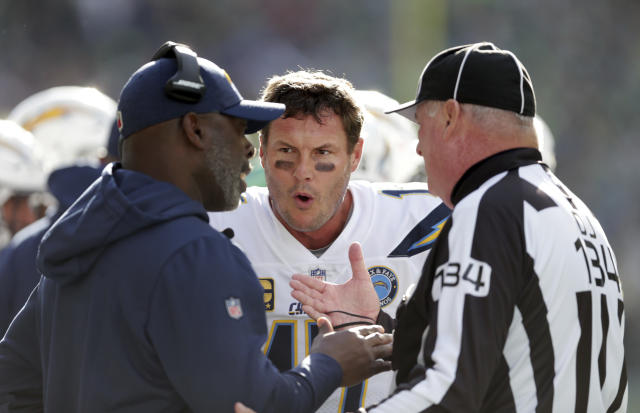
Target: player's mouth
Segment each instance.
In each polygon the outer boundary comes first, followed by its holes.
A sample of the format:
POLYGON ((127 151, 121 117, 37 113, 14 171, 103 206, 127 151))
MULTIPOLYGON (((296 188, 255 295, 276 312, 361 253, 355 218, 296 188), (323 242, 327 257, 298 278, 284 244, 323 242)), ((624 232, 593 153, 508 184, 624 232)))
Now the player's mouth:
POLYGON ((304 209, 310 207, 313 202, 314 198, 311 194, 303 192, 295 192, 293 197, 297 206, 304 209))

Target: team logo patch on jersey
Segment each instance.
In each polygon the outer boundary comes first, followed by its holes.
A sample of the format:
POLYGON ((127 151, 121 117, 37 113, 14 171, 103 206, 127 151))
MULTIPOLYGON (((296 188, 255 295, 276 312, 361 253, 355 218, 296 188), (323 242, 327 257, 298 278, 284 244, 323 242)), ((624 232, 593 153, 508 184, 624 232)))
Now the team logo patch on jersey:
POLYGON ((229 316, 234 319, 239 319, 243 316, 243 312, 239 298, 231 297, 225 300, 226 309, 229 316))
POLYGON ((396 274, 389 268, 384 266, 373 266, 368 269, 369 275, 380 300, 380 306, 384 307, 391 303, 396 296, 398 288, 398 282, 396 274))
POLYGON ((271 278, 258 278, 264 290, 264 293, 263 297, 264 301, 265 311, 273 311, 275 306, 275 281, 271 278))

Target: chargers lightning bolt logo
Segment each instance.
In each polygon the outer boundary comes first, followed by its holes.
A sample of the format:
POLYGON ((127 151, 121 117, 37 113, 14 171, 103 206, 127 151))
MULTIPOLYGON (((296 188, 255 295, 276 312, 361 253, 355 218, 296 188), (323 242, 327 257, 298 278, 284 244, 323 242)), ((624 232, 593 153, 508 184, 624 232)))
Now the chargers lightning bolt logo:
POLYGON ((431 248, 433 244, 439 235, 450 215, 450 210, 445 204, 441 204, 415 226, 401 242, 387 257, 409 257, 418 254, 431 248))
POLYGON ((422 239, 416 242, 409 247, 409 252, 417 248, 431 244, 439 235, 444 225, 448 218, 448 216, 432 227, 434 229, 426 236, 422 239))

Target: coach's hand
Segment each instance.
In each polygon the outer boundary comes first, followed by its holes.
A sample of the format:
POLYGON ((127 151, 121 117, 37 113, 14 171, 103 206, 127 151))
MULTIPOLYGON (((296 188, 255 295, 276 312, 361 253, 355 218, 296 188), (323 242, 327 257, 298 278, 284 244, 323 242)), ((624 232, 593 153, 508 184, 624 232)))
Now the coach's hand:
POLYGON ((375 323, 380 310, 379 299, 365 265, 360 243, 352 243, 349 249, 349 258, 353 275, 345 284, 335 284, 322 281, 306 275, 294 274, 290 283, 292 290, 291 295, 303 304, 302 309, 312 318, 317 320, 321 317, 328 317, 334 326, 345 324, 361 322, 362 324, 375 323))
POLYGON ((341 386, 352 386, 373 375, 391 369, 391 362, 382 360, 383 357, 390 357, 392 350, 392 335, 383 333, 384 329, 377 325, 357 327, 342 331, 334 332, 331 322, 326 318, 322 317, 316 321, 319 329, 318 334, 314 340, 311 349, 310 353, 324 353, 335 359, 342 368, 343 374, 341 386))

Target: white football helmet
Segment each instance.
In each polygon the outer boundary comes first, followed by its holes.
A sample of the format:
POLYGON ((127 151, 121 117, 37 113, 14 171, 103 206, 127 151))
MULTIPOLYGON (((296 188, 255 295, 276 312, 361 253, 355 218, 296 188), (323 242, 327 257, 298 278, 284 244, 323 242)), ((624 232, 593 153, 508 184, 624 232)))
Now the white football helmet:
POLYGON ((363 111, 364 121, 361 135, 364 140, 363 154, 358 169, 351 175, 351 179, 362 179, 374 182, 386 181, 393 182, 426 181, 423 159, 416 153, 417 137, 417 125, 400 115, 396 114, 387 114, 383 112, 398 105, 397 101, 379 92, 370 90, 356 90, 355 97, 363 111))
POLYGON ((547 123, 537 114, 534 118, 534 126, 538 139, 539 149, 542 155, 542 160, 549 166, 552 171, 555 171, 556 166, 555 147, 555 139, 547 123))
POLYGON ((80 163, 97 164, 100 157, 105 154, 107 141, 116 112, 116 102, 95 88, 75 86, 60 86, 37 92, 19 103, 9 114, 9 119, 14 121, 32 133, 43 150, 43 167, 46 174, 54 170, 80 163))
MULTIPOLYGON (((45 187, 45 177, 39 157, 40 152, 33 135, 14 122, 6 120, 0 120, 0 208, 0 249, 6 245, 16 231, 29 222, 21 222, 22 218, 26 219, 32 214, 17 214, 21 218, 12 217, 17 208, 24 213, 25 204, 21 203, 14 203, 8 206, 10 212, 6 217, 5 204, 15 196, 28 196, 30 201, 33 196, 44 193, 45 187)), ((30 219, 37 218, 33 215, 30 219)))
POLYGON ((24 129, 15 122, 6 120, 0 120, 0 206, 10 197, 15 194, 25 195, 45 190, 45 175, 43 171, 40 157, 41 153, 32 134, 24 129))

